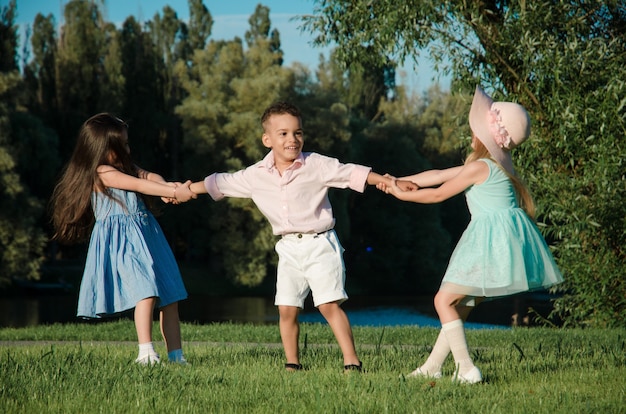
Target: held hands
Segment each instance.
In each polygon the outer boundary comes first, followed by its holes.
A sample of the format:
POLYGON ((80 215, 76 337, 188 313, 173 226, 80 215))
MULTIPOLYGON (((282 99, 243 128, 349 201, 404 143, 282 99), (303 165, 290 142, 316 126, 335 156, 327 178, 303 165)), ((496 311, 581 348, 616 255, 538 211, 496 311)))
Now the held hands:
POLYGON ((196 199, 198 195, 191 191, 190 186, 191 182, 192 181, 188 180, 184 183, 176 182, 168 182, 167 185, 173 188, 173 197, 161 197, 163 202, 177 205, 181 203, 189 201, 191 199, 196 199))
POLYGON ((394 178, 392 180, 392 185, 394 185, 402 191, 417 191, 419 187, 414 183, 410 181, 404 180, 398 180, 394 178))
POLYGON ((420 188, 416 184, 410 181, 406 180, 399 180, 395 177, 385 173, 384 177, 390 179, 390 185, 383 182, 377 184, 376 188, 388 194, 396 195, 401 192, 416 191, 420 188))

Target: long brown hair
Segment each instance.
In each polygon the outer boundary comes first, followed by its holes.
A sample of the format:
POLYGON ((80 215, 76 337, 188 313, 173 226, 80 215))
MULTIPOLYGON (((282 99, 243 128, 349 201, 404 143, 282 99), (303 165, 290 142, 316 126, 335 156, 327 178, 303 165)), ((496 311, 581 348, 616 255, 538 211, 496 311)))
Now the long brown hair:
POLYGON ((100 113, 89 118, 81 127, 73 153, 60 178, 54 190, 50 201, 52 220, 55 230, 54 239, 68 243, 73 243, 86 240, 89 236, 95 220, 91 204, 91 195, 93 191, 100 191, 110 196, 99 177, 97 171, 99 165, 110 165, 129 175, 138 176, 137 168, 133 163, 127 148, 128 142, 128 125, 120 119, 108 113, 100 113))
POLYGON ((516 175, 510 173, 499 164, 491 155, 482 142, 478 139, 474 139, 474 150, 466 157, 465 164, 475 161, 482 158, 488 158, 495 162, 498 166, 508 177, 512 183, 517 196, 519 205, 526 213, 529 217, 533 219, 535 218, 536 208, 532 197, 528 189, 521 179, 516 175))

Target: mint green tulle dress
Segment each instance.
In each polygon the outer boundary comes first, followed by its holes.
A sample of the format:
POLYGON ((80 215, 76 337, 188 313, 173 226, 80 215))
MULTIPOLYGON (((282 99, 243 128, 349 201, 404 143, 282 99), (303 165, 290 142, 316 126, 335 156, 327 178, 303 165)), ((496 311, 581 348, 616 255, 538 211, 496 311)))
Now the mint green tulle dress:
POLYGON ((187 295, 177 263, 159 224, 138 195, 131 191, 109 188, 113 199, 100 192, 94 192, 91 199, 96 221, 92 232, 79 294, 77 316, 85 318, 97 318, 114 315, 133 308, 140 300, 150 297, 157 297, 157 306, 162 307, 184 299, 187 295))
POLYGON ((462 235, 452 255, 441 285, 441 290, 476 297, 495 298, 528 291, 548 288, 562 282, 563 278, 543 237, 534 223, 519 206, 512 183, 504 172, 491 159, 480 159, 489 166, 489 176, 483 183, 475 185, 466 190, 465 194, 471 217, 470 223, 462 235))

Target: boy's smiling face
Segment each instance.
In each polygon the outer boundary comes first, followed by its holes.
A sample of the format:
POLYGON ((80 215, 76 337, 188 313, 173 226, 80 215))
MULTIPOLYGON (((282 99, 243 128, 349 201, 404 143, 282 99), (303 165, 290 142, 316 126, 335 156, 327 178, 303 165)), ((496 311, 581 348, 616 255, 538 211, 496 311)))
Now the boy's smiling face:
POLYGON ((273 150, 275 166, 281 171, 290 165, 300 155, 303 145, 303 134, 301 118, 288 114, 280 114, 278 115, 272 115, 264 124, 264 133, 262 139, 264 146, 273 150))

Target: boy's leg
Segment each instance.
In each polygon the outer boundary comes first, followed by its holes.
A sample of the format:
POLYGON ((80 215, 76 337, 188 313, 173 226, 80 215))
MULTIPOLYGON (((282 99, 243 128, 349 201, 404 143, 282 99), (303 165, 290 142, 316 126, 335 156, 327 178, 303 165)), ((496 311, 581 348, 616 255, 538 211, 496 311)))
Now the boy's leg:
POLYGON ((283 346, 286 358, 287 364, 299 364, 299 327, 298 318, 299 308, 295 306, 278 305, 279 317, 279 327, 283 346))
POLYGON ((332 302, 330 303, 322 304, 317 307, 329 324, 335 336, 343 354, 344 362, 344 366, 351 365, 355 365, 360 366, 361 364, 356 352, 353 336, 349 320, 343 309, 339 306, 338 302, 332 302))

